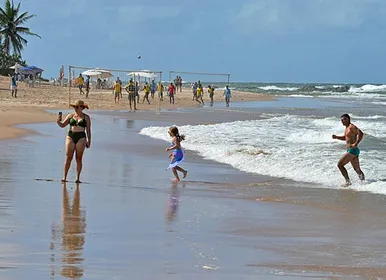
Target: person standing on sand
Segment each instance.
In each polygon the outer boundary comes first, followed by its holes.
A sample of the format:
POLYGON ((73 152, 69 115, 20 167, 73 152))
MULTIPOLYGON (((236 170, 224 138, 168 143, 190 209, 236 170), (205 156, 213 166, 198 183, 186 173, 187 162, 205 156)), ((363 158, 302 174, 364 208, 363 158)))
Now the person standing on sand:
POLYGON ((163 101, 163 95, 164 87, 162 83, 160 81, 157 86, 157 88, 158 98, 161 100, 159 101, 163 101))
POLYGON ((154 80, 155 79, 153 79, 150 85, 150 90, 152 99, 154 99, 154 97, 157 85, 156 84, 154 80))
POLYGON ((85 109, 89 109, 88 105, 81 100, 77 100, 72 104, 69 105, 74 108, 75 112, 67 115, 63 122, 62 119, 62 115, 58 114, 57 123, 62 129, 68 125, 71 125, 67 136, 66 137, 65 148, 66 146, 65 161, 62 182, 67 182, 67 176, 69 168, 70 168, 74 153, 75 153, 76 157, 76 183, 80 183, 80 176, 82 168, 82 161, 84 150, 91 147, 91 120, 89 116, 82 111, 85 109))
POLYGON ((214 100, 213 101, 214 93, 214 89, 215 91, 214 87, 209 85, 208 87, 208 91, 209 95, 211 101, 210 106, 213 106, 214 100))
POLYGON ((174 83, 170 83, 169 88, 168 86, 168 91, 170 102, 170 104, 174 104, 174 95, 176 91, 176 87, 172 84, 174 83))
POLYGON ((90 76, 87 76, 86 82, 85 83, 86 93, 86 97, 87 99, 90 91, 90 76))
POLYGON ((224 93, 226 105, 226 107, 229 107, 231 95, 231 90, 229 89, 229 85, 226 85, 226 88, 224 89, 224 93))
POLYGON ((83 87, 84 82, 84 78, 83 78, 82 74, 79 74, 79 77, 77 79, 77 83, 80 93, 80 94, 84 94, 83 87))
POLYGON ((172 173, 176 177, 171 181, 176 182, 180 181, 177 171, 179 171, 184 174, 183 175, 183 179, 184 178, 186 177, 188 172, 182 168, 178 166, 179 164, 183 162, 184 158, 183 152, 181 148, 180 142, 186 139, 184 135, 180 135, 177 127, 173 126, 171 127, 170 127, 168 132, 172 140, 171 146, 165 149, 167 150, 164 151, 172 151, 172 152, 169 156, 170 160, 171 160, 169 165, 167 169, 172 169, 172 173))
POLYGON ((11 82, 10 86, 12 97, 18 98, 17 97, 17 77, 15 72, 14 74, 12 74, 11 78, 11 82))
POLYGON ((130 110, 132 110, 132 101, 134 105, 134 110, 137 110, 136 106, 135 93, 135 85, 132 79, 131 78, 129 82, 125 87, 125 89, 128 93, 128 98, 129 102, 130 110))
POLYGON ((143 89, 145 94, 143 99, 143 103, 142 101, 143 104, 145 100, 147 101, 150 106, 149 96, 150 92, 150 86, 148 82, 145 82, 144 88, 143 89))
POLYGON ((115 81, 113 86, 113 90, 114 98, 115 103, 119 103, 120 98, 121 94, 121 86, 119 82, 117 81, 115 81))
POLYGON ((344 141, 346 141, 347 152, 341 157, 338 163, 338 167, 346 181, 341 187, 346 187, 351 185, 351 182, 349 178, 348 173, 345 167, 346 164, 350 162, 355 171, 358 175, 360 180, 363 181, 365 180, 365 176, 360 168, 359 159, 360 150, 357 146, 361 141, 363 137, 363 132, 357 127, 353 124, 351 122, 350 116, 347 114, 343 114, 341 117, 341 123, 346 127, 344 135, 340 136, 332 135, 332 138, 344 141))

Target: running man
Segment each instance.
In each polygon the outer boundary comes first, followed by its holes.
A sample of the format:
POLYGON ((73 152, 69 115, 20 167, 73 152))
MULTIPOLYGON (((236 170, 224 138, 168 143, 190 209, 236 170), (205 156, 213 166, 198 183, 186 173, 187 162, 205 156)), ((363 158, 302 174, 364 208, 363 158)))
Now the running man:
POLYGON ((346 141, 347 151, 340 159, 338 163, 338 167, 346 181, 341 187, 346 187, 351 185, 351 182, 349 178, 348 173, 345 167, 346 164, 350 162, 352 166, 358 175, 360 180, 363 181, 365 180, 365 176, 361 169, 360 170, 359 157, 360 151, 358 147, 357 147, 363 137, 363 132, 357 127, 351 123, 350 116, 347 114, 343 114, 341 117, 342 124, 346 127, 345 130, 344 136, 340 136, 332 135, 332 138, 344 141, 346 141))

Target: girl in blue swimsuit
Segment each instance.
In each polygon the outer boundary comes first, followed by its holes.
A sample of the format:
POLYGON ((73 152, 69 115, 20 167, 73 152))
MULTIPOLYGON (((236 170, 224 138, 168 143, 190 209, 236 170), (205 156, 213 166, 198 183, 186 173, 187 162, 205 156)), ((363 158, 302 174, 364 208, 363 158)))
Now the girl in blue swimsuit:
POLYGON ((171 169, 173 174, 175 177, 172 181, 176 182, 180 181, 177 171, 179 171, 184 174, 183 175, 183 179, 184 178, 186 177, 188 172, 182 168, 178 166, 182 161, 183 163, 184 157, 183 152, 181 148, 180 142, 184 140, 185 136, 183 135, 179 135, 179 132, 177 127, 173 126, 174 127, 170 127, 168 132, 169 134, 172 138, 172 142, 170 147, 166 148, 166 151, 172 151, 172 153, 168 157, 172 160, 171 161, 167 169, 171 169))

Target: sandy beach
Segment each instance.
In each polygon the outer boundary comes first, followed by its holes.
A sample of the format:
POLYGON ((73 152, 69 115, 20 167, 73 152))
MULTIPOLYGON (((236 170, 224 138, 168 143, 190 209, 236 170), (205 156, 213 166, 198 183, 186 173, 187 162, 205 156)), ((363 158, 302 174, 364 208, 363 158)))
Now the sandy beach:
MULTIPOLYGON (((178 185, 170 183, 171 173, 165 170, 168 162, 164 149, 169 143, 138 134, 142 128, 154 125, 160 126, 213 123, 225 121, 256 119, 260 116, 258 111, 216 108, 188 108, 176 110, 164 110, 158 116, 155 112, 89 111, 93 121, 93 147, 85 155, 83 177, 84 183, 80 185, 70 182, 64 185, 59 182, 63 161, 64 138, 67 133, 52 122, 22 125, 17 128, 41 132, 10 140, 3 140, 0 147, 1 163, 0 216, 1 229, 0 242, 2 249, 0 271, 4 279, 20 279, 28 275, 29 279, 35 279, 64 277, 68 279, 126 279, 128 275, 143 279, 228 279, 323 278, 347 279, 384 277, 385 273, 382 260, 382 233, 385 229, 383 222, 384 198, 376 195, 345 190, 306 188, 297 182, 238 171, 230 166, 204 159, 195 152, 187 150, 185 167, 189 170, 189 178, 178 185)), ((69 181, 74 179, 74 164, 70 171, 69 181)), ((54 116, 58 110, 54 109, 47 115, 54 116)))
POLYGON ((34 93, 26 93, 17 99, 10 99, 10 92, 2 91, 2 129, 0 151, 0 245, 3 249, 0 255, 0 274, 3 279, 52 279, 127 279, 127 275, 141 279, 272 279, 280 278, 367 279, 383 278, 386 274, 383 264, 384 205, 384 196, 347 189, 326 189, 310 184, 274 177, 239 171, 229 165, 205 159, 196 152, 186 149, 184 166, 189 172, 188 178, 177 185, 170 182, 171 174, 166 169, 168 162, 164 149, 169 143, 139 134, 143 128, 153 126, 167 127, 171 125, 203 125, 261 119, 263 113, 289 113, 295 110, 299 114, 328 114, 323 106, 330 105, 325 101, 309 101, 301 109, 302 99, 274 101, 267 97, 247 95, 241 99, 226 109, 221 102, 212 107, 199 107, 189 100, 190 93, 186 91, 186 106, 162 107, 158 114, 153 106, 133 112, 127 111, 127 105, 112 105, 109 93, 88 98, 92 109, 88 111, 93 121, 93 146, 84 154, 83 184, 73 184, 75 164, 70 168, 69 183, 62 185, 60 181, 63 164, 66 129, 60 129, 54 122, 57 111, 70 111, 58 93, 50 95, 51 85, 34 93), (265 99, 264 106, 254 103, 265 99))

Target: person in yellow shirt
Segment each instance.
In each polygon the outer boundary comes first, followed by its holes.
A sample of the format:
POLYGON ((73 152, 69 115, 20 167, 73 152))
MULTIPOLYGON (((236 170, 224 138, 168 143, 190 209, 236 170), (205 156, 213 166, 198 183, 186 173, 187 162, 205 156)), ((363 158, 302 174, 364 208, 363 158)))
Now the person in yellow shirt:
POLYGON ((164 87, 160 81, 157 86, 157 90, 158 96, 159 97, 162 102, 163 100, 163 95, 164 87))
POLYGON ((196 99, 195 99, 201 106, 201 104, 204 105, 203 96, 203 89, 202 85, 199 80, 197 85, 196 92, 196 97, 195 95, 196 99))
POLYGON ((84 79, 82 75, 83 74, 79 74, 78 78, 77 79, 77 83, 80 93, 80 94, 84 94, 83 87, 84 83, 84 79))
POLYGON ((115 99, 115 103, 119 103, 121 90, 121 84, 117 81, 116 80, 113 86, 113 92, 115 99))
POLYGON ((143 89, 145 94, 143 100, 142 104, 143 102, 144 104, 145 98, 150 106, 149 96, 150 92, 150 86, 148 82, 146 82, 143 89))

